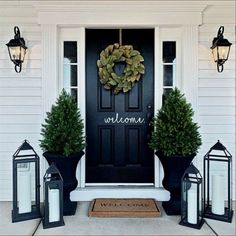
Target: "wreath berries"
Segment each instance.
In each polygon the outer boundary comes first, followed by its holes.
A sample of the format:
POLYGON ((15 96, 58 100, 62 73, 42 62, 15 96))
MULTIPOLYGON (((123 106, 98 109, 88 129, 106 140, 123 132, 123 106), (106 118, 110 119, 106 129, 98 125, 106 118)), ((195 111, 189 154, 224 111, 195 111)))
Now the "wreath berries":
POLYGON ((126 92, 130 91, 135 84, 135 82, 140 80, 141 76, 145 71, 145 67, 143 64, 144 58, 141 56, 139 51, 133 49, 133 45, 120 45, 116 42, 114 45, 110 45, 105 48, 100 54, 100 58, 97 62, 99 78, 105 89, 112 89, 115 95, 122 91, 126 92), (126 65, 122 75, 118 75, 114 72, 113 68, 115 65, 115 63, 124 62, 126 65))

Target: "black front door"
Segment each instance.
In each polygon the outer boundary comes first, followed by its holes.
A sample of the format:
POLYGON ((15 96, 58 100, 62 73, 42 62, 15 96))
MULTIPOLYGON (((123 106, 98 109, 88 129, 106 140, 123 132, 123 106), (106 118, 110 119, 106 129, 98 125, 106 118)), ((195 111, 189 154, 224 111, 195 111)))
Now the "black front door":
MULTIPOLYGON (((149 124, 153 116, 154 96, 154 29, 122 29, 122 45, 133 45, 134 49, 138 50, 144 58, 145 72, 140 81, 139 80, 129 93, 120 93, 116 96, 110 91, 104 89, 98 78, 98 71, 96 63, 100 56, 100 52, 106 48, 109 44, 113 44, 119 41, 119 29, 87 29, 86 32, 86 138, 87 142, 86 157, 86 183, 154 183, 154 156, 153 151, 149 149, 148 145, 151 129, 149 124)), ((116 73, 122 73, 123 69, 123 65, 117 64, 115 68, 116 73)))

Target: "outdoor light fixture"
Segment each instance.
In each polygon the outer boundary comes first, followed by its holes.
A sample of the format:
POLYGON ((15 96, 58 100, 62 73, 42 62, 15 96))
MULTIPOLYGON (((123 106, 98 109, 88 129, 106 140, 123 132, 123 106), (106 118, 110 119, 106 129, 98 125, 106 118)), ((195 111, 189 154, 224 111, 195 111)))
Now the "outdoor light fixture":
POLYGON ((224 31, 224 26, 221 26, 218 31, 217 37, 214 38, 212 43, 212 47, 211 47, 214 60, 217 64, 217 68, 218 72, 222 72, 223 70, 223 65, 228 59, 229 54, 232 43, 230 43, 226 38, 225 40, 223 35, 224 31))
POLYGON ((21 146, 17 149, 13 156, 13 203, 12 218, 12 222, 16 222, 21 221, 32 219, 39 218, 41 217, 40 210, 40 185, 39 180, 40 182, 39 173, 39 157, 30 144, 25 140, 21 146))
POLYGON ((21 71, 23 61, 24 63, 24 59, 26 52, 27 46, 26 48, 24 38, 21 38, 19 29, 16 25, 14 28, 14 32, 15 34, 14 39, 12 39, 5 45, 8 47, 9 55, 11 60, 15 65, 15 71, 18 73, 22 72, 21 71))
POLYGON ((48 228, 61 226, 65 225, 63 218, 63 180, 59 171, 55 165, 53 162, 47 170, 44 176, 44 208, 43 225, 43 229, 48 228))
POLYGON ((203 180, 204 186, 204 217, 217 220, 228 222, 232 222, 233 213, 232 206, 232 156, 225 147, 221 144, 219 140, 216 144, 211 147, 204 157, 204 182, 203 180))
POLYGON ((179 224, 185 226, 193 228, 200 229, 202 226, 204 222, 203 215, 203 200, 202 177, 198 169, 192 164, 191 164, 184 174, 181 181, 181 220, 179 224))

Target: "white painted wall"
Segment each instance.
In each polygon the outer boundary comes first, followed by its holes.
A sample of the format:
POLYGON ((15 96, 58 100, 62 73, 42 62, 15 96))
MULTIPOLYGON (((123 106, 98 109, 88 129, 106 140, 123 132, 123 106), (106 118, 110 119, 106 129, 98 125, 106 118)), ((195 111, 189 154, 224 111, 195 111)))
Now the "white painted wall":
MULTIPOLYGON (((0 187, 0 201, 12 200, 12 155, 24 139, 28 139, 40 156, 41 152, 39 147, 40 131, 45 109, 47 109, 42 89, 42 84, 50 84, 50 82, 42 81, 42 65, 41 61, 42 55, 42 38, 41 27, 37 23, 37 11, 34 7, 26 6, 20 1, 16 1, 8 2, 0 1, 0 187), (16 24, 19 27, 29 49, 20 75, 15 73, 13 64, 9 60, 6 44, 13 36, 13 29, 16 24)), ((203 144, 198 156, 198 167, 201 168, 203 156, 214 143, 219 139, 226 146, 233 156, 234 180, 233 186, 235 186, 235 27, 235 15, 233 3, 226 2, 224 7, 222 1, 207 1, 209 5, 205 10, 203 14, 203 23, 199 28, 199 41, 198 48, 199 56, 198 71, 199 75, 196 79, 198 83, 197 115, 201 129, 203 144), (210 51, 212 39, 216 36, 219 26, 225 25, 225 37, 233 43, 229 61, 225 65, 223 73, 218 73, 210 51)))
POLYGON ((199 53, 199 61, 198 70, 199 74, 198 83, 198 117, 203 143, 198 156, 198 166, 202 169, 204 154, 217 142, 218 138, 234 157, 232 158, 233 164, 233 195, 235 199, 235 137, 235 64, 235 7, 210 6, 204 11, 203 18, 203 23, 199 28, 199 43, 198 47, 199 53), (212 41, 213 37, 216 37, 218 30, 222 24, 224 27, 224 37, 228 39, 232 44, 229 60, 224 65, 224 70, 222 73, 218 73, 216 67, 216 63, 214 63, 210 48, 212 45, 212 41))
POLYGON ((12 200, 12 155, 21 144, 24 139, 29 140, 31 145, 34 147, 37 153, 41 153, 38 143, 40 135, 42 112, 42 101, 41 88, 42 84, 41 77, 41 31, 40 27, 37 23, 36 11, 32 8, 28 7, 25 9, 3 7, 0 2, 0 187, 0 200, 12 200), (18 74, 14 71, 14 65, 9 59, 7 48, 5 44, 14 37, 14 26, 19 26, 22 35, 26 41, 28 52, 26 55, 26 59, 23 65, 22 72, 18 74))

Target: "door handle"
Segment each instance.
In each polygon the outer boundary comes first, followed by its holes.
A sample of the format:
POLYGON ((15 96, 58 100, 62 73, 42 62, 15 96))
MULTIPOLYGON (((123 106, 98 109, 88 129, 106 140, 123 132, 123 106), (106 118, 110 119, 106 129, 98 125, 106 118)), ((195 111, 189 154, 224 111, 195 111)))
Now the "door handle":
POLYGON ((152 113, 150 112, 148 112, 146 116, 147 118, 147 126, 148 124, 147 131, 147 137, 148 143, 150 141, 152 129, 152 123, 151 125, 152 119, 152 113))

